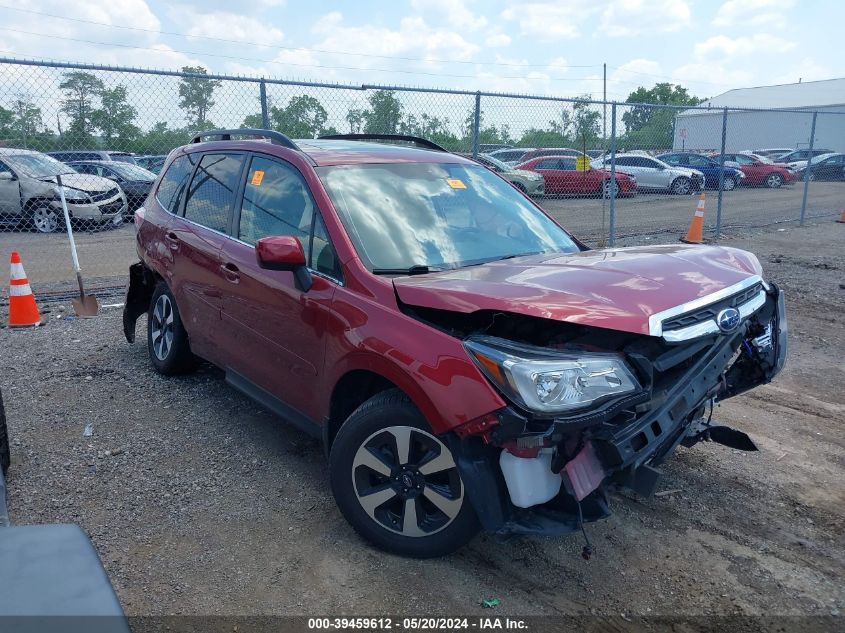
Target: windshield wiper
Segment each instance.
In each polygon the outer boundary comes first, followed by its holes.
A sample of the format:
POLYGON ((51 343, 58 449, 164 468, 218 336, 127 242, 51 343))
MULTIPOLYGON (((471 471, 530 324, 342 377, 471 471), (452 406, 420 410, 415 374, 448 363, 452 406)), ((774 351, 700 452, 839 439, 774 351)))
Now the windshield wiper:
POLYGON ((542 254, 545 251, 539 251, 535 252, 531 252, 516 254, 511 254, 500 257, 489 259, 483 260, 462 266, 463 267, 477 266, 499 261, 502 261, 512 259, 519 257, 542 254))
POLYGON ((442 271, 442 269, 425 265, 413 265, 407 268, 373 268, 372 273, 376 275, 414 275, 427 274, 431 272, 435 272, 442 271))

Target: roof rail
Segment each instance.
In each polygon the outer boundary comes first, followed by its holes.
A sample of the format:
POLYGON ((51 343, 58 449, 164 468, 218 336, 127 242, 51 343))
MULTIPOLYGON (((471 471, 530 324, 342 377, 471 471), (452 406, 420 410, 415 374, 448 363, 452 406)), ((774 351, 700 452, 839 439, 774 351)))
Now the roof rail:
POLYGON ((192 138, 191 143, 200 143, 204 137, 220 137, 220 140, 229 141, 233 135, 240 136, 249 136, 269 139, 271 143, 289 148, 294 150, 301 151, 299 147, 287 136, 277 131, 251 128, 239 128, 237 129, 217 129, 209 130, 197 133, 192 138))
POLYGON ((337 140, 354 140, 365 141, 370 140, 401 141, 411 143, 419 147, 427 149, 449 153, 446 149, 430 140, 420 137, 411 135, 393 134, 365 134, 340 134, 322 135, 318 139, 337 140))

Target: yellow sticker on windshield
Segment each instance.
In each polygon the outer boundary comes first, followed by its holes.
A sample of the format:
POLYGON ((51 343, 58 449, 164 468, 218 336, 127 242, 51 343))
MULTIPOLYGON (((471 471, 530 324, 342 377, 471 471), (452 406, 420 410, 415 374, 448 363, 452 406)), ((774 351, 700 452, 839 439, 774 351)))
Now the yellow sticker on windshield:
POLYGON ((463 181, 459 179, 447 179, 447 182, 451 188, 456 189, 465 189, 467 188, 463 181))
POLYGON ((251 184, 254 186, 261 186, 265 172, 262 170, 257 170, 252 174, 251 184))

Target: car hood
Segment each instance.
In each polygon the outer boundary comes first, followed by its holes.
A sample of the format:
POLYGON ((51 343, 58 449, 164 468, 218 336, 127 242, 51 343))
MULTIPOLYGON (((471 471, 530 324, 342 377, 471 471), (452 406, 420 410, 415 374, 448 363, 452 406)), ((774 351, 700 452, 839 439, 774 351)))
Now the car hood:
MULTIPOLYGON (((61 175, 62 184, 67 187, 87 192, 104 192, 119 187, 116 183, 106 178, 94 175, 75 173, 70 173, 61 175)), ((55 183, 54 179, 47 179, 46 181, 55 183)))
POLYGON ((542 175, 535 171, 520 169, 513 169, 505 173, 505 175, 512 176, 527 178, 533 180, 538 178, 536 177, 542 175))
POLYGON ((641 334, 650 334, 649 316, 724 289, 761 273, 759 262, 753 254, 733 248, 711 246, 668 245, 584 251, 572 254, 552 254, 527 256, 449 271, 393 279, 398 298, 407 305, 468 313, 481 310, 503 311, 641 334))

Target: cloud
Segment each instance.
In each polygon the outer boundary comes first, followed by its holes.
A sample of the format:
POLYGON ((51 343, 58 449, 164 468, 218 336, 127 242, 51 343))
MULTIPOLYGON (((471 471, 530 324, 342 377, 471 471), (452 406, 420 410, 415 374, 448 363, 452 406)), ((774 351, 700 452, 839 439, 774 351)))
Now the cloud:
MULTIPOLYGON (((733 38, 723 35, 713 36, 702 42, 696 44, 694 48, 694 57, 701 59, 709 58, 714 54, 729 57, 759 53, 779 54, 787 52, 796 47, 795 43, 773 35, 761 33, 750 36, 744 36, 733 38)), ((708 76, 716 76, 712 72, 708 72, 708 76)))
POLYGON ((411 6, 414 11, 429 22, 435 24, 441 23, 451 28, 458 28, 474 31, 486 26, 488 22, 486 17, 477 13, 469 8, 464 0, 411 0, 411 6))
POLYGON ((169 13, 172 20, 179 25, 179 29, 184 31, 190 36, 197 38, 212 38, 234 40, 247 44, 278 45, 284 40, 284 34, 280 29, 267 25, 265 21, 254 17, 220 11, 210 12, 183 5, 172 8, 169 13))
POLYGON ((522 34, 545 41, 553 41, 563 39, 572 39, 580 36, 579 27, 599 9, 590 3, 560 2, 533 2, 524 4, 518 4, 503 11, 500 16, 505 20, 517 22, 522 34))
POLYGON ((490 33, 485 40, 485 46, 492 48, 508 46, 512 41, 511 37, 504 33, 499 32, 497 33, 490 33))
POLYGON ((599 30, 611 37, 628 37, 640 35, 645 33, 677 31, 687 27, 691 24, 691 10, 686 0, 652 0, 648 2, 644 0, 612 0, 602 13, 599 30))
POLYGON ((752 26, 757 27, 782 28, 787 25, 786 12, 795 5, 795 0, 727 0, 721 6, 712 22, 714 26, 731 27, 745 27, 752 26))

